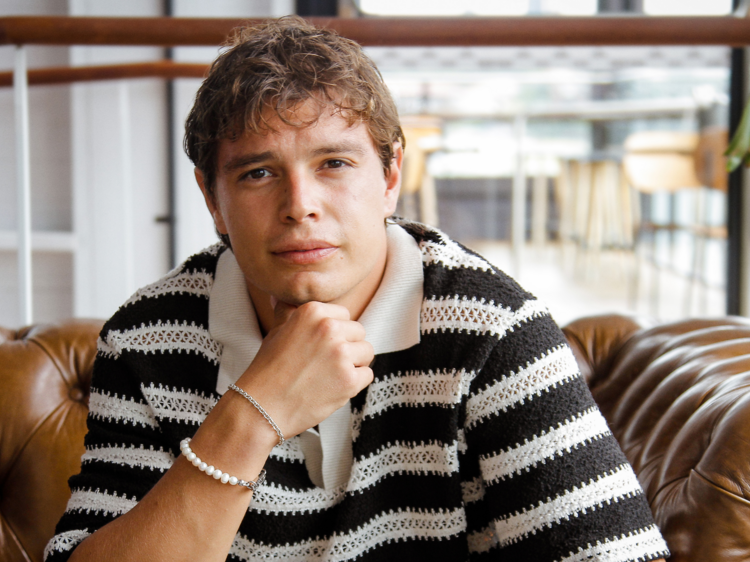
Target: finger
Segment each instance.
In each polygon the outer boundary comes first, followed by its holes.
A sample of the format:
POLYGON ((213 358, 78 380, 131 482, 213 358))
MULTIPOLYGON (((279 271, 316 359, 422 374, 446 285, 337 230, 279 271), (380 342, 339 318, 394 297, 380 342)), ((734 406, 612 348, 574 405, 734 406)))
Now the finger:
POLYGON ((343 334, 346 340, 350 342, 357 342, 364 341, 366 337, 366 332, 364 327, 361 323, 354 321, 346 321, 342 323, 343 334))
POLYGON ((360 367, 370 366, 374 358, 374 348, 369 342, 365 341, 358 342, 349 344, 349 348, 350 358, 355 367, 359 368, 360 367))
POLYGON ((357 380, 359 384, 359 392, 365 388, 371 384, 374 378, 374 374, 371 368, 364 366, 360 367, 356 367, 355 370, 357 374, 357 380))
POLYGON ((271 303, 274 308, 274 323, 273 327, 275 328, 284 324, 294 312, 297 308, 297 307, 271 297, 271 303))

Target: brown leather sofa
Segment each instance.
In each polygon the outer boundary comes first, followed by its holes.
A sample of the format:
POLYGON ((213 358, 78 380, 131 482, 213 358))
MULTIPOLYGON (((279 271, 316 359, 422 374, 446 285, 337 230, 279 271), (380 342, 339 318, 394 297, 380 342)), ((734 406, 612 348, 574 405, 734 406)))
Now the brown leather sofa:
MULTIPOLYGON (((580 319, 563 328, 594 395, 640 479, 657 520, 672 551, 671 560, 705 562, 750 560, 750 319, 687 320, 646 329, 641 320, 623 316, 611 315, 580 319)), ((38 561, 68 498, 67 478, 78 470, 83 447, 87 398, 100 321, 79 320, 15 330, 0 329, 0 561, 38 561)))

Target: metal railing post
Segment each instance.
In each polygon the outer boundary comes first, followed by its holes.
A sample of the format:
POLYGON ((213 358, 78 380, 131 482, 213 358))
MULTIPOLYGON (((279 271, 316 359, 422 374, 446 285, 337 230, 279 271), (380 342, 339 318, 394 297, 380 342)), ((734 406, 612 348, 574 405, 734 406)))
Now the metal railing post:
POLYGON ((28 84, 28 74, 26 54, 26 48, 22 45, 17 45, 15 53, 14 78, 14 98, 17 176, 17 220, 18 242, 18 270, 20 321, 23 325, 30 325, 33 319, 32 290, 31 235, 30 160, 28 84))
POLYGON ((516 162, 512 188, 512 206, 511 239, 513 276, 519 279, 521 272, 521 262, 523 249, 525 245, 526 223, 526 181, 525 158, 525 142, 527 119, 526 115, 517 115, 514 121, 514 136, 516 144, 516 162))

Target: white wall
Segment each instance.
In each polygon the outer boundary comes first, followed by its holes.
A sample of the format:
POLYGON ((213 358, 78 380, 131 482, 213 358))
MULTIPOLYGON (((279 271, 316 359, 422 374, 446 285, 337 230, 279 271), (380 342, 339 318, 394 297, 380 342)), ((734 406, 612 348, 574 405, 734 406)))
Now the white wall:
MULTIPOLYGON (((155 218, 167 213, 166 87, 158 78, 76 84, 72 86, 71 103, 72 172, 74 191, 74 222, 78 246, 75 268, 75 316, 109 317, 136 288, 164 274, 168 268, 168 227, 155 218)), ((164 49, 151 47, 72 47, 70 64, 78 66, 159 60, 163 58, 164 49)), ((161 3, 148 0, 124 2, 103 2, 99 0, 69 0, 70 16, 161 16, 161 3)))
MULTIPOLYGON (((47 233, 70 233, 72 226, 72 205, 70 127, 70 90, 64 86, 41 86, 31 88, 29 96, 30 116, 32 229, 47 233)), ((0 171, 0 273, 0 326, 15 326, 19 324, 17 257, 15 249, 16 213, 16 169, 15 126, 12 88, 0 88, 0 171)), ((34 251, 32 258, 32 269, 35 273, 32 292, 35 305, 35 316, 41 320, 72 316, 73 257, 70 252, 46 252, 34 251)), ((0 15, 65 15, 67 11, 67 0, 1 0, 0 15)), ((32 46, 27 48, 27 60, 30 68, 63 66, 68 64, 69 48, 32 46)), ((1 46, 0 51, 0 69, 11 70, 14 64, 15 46, 1 46)))

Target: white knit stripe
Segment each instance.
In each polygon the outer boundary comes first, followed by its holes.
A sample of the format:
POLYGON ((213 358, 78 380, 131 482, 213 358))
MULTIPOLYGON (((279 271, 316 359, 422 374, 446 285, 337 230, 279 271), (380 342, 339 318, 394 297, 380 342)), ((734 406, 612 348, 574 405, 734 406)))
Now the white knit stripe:
POLYGON ((465 433, 463 429, 459 427, 457 430, 457 448, 459 453, 464 454, 468 449, 465 437, 465 433))
POLYGON ((293 514, 322 511, 330 508, 341 502, 345 497, 345 485, 328 490, 317 487, 305 490, 292 490, 278 486, 273 483, 268 483, 260 488, 253 495, 251 510, 273 514, 293 514))
POLYGON ((157 388, 152 382, 149 386, 142 385, 141 390, 151 406, 157 419, 162 420, 166 418, 172 421, 195 424, 201 424, 205 419, 217 402, 215 398, 192 392, 164 387, 160 384, 157 388))
POLYGON ((157 281, 138 290, 123 305, 124 308, 144 298, 153 298, 167 294, 185 293, 208 298, 214 280, 213 276, 204 270, 200 271, 195 270, 179 272, 179 270, 170 273, 157 281))
POLYGON ((491 484, 535 466, 557 456, 561 456, 572 449, 611 433, 606 421, 598 409, 592 408, 584 413, 566 421, 534 438, 516 446, 491 456, 480 456, 480 466, 485 479, 491 484))
POLYGON ((497 414, 501 411, 505 412, 508 408, 517 404, 522 404, 527 400, 532 400, 535 395, 540 396, 542 392, 546 392, 558 385, 579 376, 578 366, 572 353, 566 345, 554 349, 534 362, 519 370, 501 378, 485 388, 478 391, 467 400, 466 427, 471 428, 488 417, 497 414))
POLYGON ((467 504, 478 501, 484 497, 485 493, 485 489, 484 484, 481 478, 477 477, 470 481, 466 482, 461 482, 462 494, 463 501, 467 504))
POLYGON ((430 443, 426 444, 404 443, 396 442, 395 444, 384 447, 374 454, 362 459, 354 459, 347 490, 352 491, 362 490, 375 484, 387 476, 401 472, 412 474, 433 474, 448 475, 458 471, 458 460, 457 447, 455 443, 443 445, 430 443))
POLYGON ((356 442, 359 436, 364 413, 363 414, 363 410, 352 407, 351 417, 352 429, 352 441, 356 442))
POLYGON ((111 446, 107 446, 87 448, 81 459, 82 463, 92 462, 96 461, 124 465, 163 472, 171 467, 175 459, 174 455, 169 451, 165 451, 160 447, 158 451, 151 447, 147 449, 142 445, 137 448, 132 445, 129 448, 124 445, 120 446, 111 446))
POLYGON ((105 341, 99 338, 98 343, 98 350, 103 356, 118 359, 122 352, 127 350, 145 353, 185 352, 189 354, 191 351, 202 354, 214 364, 218 364, 221 354, 221 346, 210 335, 207 329, 202 326, 197 326, 193 321, 189 326, 186 320, 183 324, 159 321, 155 324, 121 331, 117 330, 111 330, 107 333, 105 341))
POLYGON ((423 241, 419 243, 420 249, 422 252, 422 260, 425 265, 429 265, 434 263, 441 264, 448 269, 458 268, 462 268, 485 271, 494 274, 492 266, 484 259, 469 253, 442 233, 438 231, 441 237, 442 243, 438 243, 431 241, 423 241))
POLYGON ((130 399, 121 398, 116 395, 112 396, 108 393, 102 394, 98 390, 92 389, 89 399, 89 414, 94 418, 117 422, 130 423, 134 425, 140 424, 145 427, 157 428, 158 424, 149 405, 130 399))
POLYGON ((585 562, 593 560, 600 562, 619 562, 623 560, 645 560, 650 557, 665 554, 668 549, 667 545, 656 526, 652 526, 612 539, 606 539, 604 543, 597 542, 597 544, 586 549, 581 549, 576 553, 562 559, 558 562, 585 562))
POLYGON ((517 311, 497 305, 492 301, 478 300, 473 296, 470 300, 467 296, 460 297, 456 295, 455 297, 423 299, 420 327, 422 334, 433 332, 444 331, 458 331, 475 332, 479 335, 489 335, 501 338, 509 331, 513 331, 514 327, 535 317, 549 314, 547 307, 537 300, 527 300, 517 311))
POLYGON ((296 462, 303 463, 305 458, 300 445, 300 441, 296 435, 295 437, 288 439, 281 445, 276 445, 271 451, 270 456, 282 461, 289 462, 296 462))
POLYGON ((302 562, 312 560, 324 560, 332 562, 348 560, 352 560, 383 543, 405 540, 441 540, 456 536, 465 530, 466 524, 463 508, 453 510, 425 511, 406 509, 395 512, 383 513, 370 519, 367 523, 346 534, 334 533, 330 538, 305 541, 297 543, 274 546, 258 543, 243 536, 238 533, 229 554, 243 560, 265 562, 269 561, 302 562))
POLYGON ((201 253, 204 254, 208 254, 214 256, 218 255, 218 254, 225 246, 223 242, 219 241, 208 247, 204 249, 201 253))
POLYGON ((630 465, 621 465, 619 468, 598 478, 567 491, 554 499, 523 510, 501 520, 495 520, 490 528, 474 533, 469 537, 470 549, 477 551, 487 550, 495 544, 502 546, 513 543, 526 536, 570 518, 613 502, 617 502, 623 498, 641 494, 642 490, 630 465), (486 539, 492 534, 492 542, 486 539))
POLYGON ((480 530, 468 534, 467 539, 468 549, 470 553, 479 553, 488 551, 497 544, 497 539, 492 524, 480 530))
POLYGON ((87 528, 82 530, 74 530, 68 531, 55 535, 48 543, 45 547, 43 557, 45 561, 53 551, 60 552, 66 552, 72 549, 90 535, 87 528))
POLYGON ((124 495, 121 497, 116 494, 110 494, 105 490, 104 492, 88 490, 74 489, 68 502, 66 512, 74 511, 99 512, 105 515, 120 515, 129 511, 137 504, 136 498, 130 499, 124 495))
POLYGON ((404 374, 398 373, 373 382, 368 388, 367 401, 363 408, 363 417, 372 417, 389 409, 398 406, 413 407, 431 405, 450 407, 460 404, 463 396, 468 395, 470 384, 476 376, 475 371, 467 372, 463 370, 449 369, 451 370, 426 371, 410 371, 404 374))

